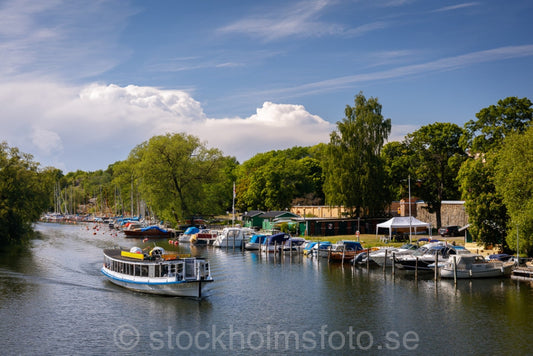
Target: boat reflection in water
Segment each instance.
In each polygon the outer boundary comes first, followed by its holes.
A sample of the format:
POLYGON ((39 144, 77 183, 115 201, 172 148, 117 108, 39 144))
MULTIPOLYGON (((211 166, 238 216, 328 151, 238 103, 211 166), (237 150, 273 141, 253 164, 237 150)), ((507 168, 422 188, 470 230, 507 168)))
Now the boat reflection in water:
POLYGON ((101 271, 112 283, 139 292, 173 296, 190 297, 200 298, 205 295, 207 285, 213 281, 208 262, 204 259, 192 257, 181 257, 176 254, 168 254, 162 247, 154 247, 149 254, 143 254, 141 248, 134 247, 129 251, 118 249, 104 249, 104 264, 101 271))

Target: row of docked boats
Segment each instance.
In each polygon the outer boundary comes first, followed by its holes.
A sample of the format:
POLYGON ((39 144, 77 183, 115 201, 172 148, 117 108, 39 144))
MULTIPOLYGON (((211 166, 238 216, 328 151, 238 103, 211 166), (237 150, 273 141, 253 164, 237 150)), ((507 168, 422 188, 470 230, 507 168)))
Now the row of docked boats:
MULTIPOLYGON (((344 263, 375 265, 386 268, 392 266, 405 270, 438 270, 441 278, 484 278, 510 276, 515 266, 515 261, 489 260, 462 247, 440 242, 433 242, 420 246, 409 244, 400 247, 364 248, 359 241, 344 240, 334 244, 326 241, 310 241, 284 233, 266 234, 259 234, 250 229, 235 227, 229 227, 217 232, 205 230, 190 230, 184 239, 181 235, 179 241, 194 244, 210 245, 221 248, 240 248, 268 253, 301 253, 309 257, 326 258, 332 262, 338 261, 344 263)), ((170 253, 156 246, 148 252, 136 247, 128 251, 120 249, 104 249, 104 261, 101 271, 111 282, 135 291, 149 293, 200 298, 204 296, 208 287, 213 280, 208 263, 205 259, 170 253)))

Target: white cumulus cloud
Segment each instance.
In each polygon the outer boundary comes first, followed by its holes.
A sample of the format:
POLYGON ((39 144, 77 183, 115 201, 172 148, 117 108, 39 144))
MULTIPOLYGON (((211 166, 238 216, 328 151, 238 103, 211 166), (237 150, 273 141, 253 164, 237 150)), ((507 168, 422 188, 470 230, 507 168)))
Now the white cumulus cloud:
POLYGON ((308 146, 327 141, 334 125, 308 112, 302 105, 280 104, 266 102, 249 117, 217 118, 208 118, 203 111, 202 105, 186 92, 179 90, 165 90, 151 87, 107 85, 94 83, 83 87, 67 87, 57 83, 33 82, 0 85, 0 102, 4 114, 0 116, 0 124, 7 129, 0 131, 0 140, 7 140, 10 145, 19 147, 22 151, 33 154, 36 160, 44 166, 50 165, 69 171, 78 169, 87 170, 106 169, 108 164, 125 159, 132 148, 153 136, 168 133, 184 132, 197 136, 210 147, 218 148, 226 155, 236 156, 241 162, 260 152, 297 146, 308 146))

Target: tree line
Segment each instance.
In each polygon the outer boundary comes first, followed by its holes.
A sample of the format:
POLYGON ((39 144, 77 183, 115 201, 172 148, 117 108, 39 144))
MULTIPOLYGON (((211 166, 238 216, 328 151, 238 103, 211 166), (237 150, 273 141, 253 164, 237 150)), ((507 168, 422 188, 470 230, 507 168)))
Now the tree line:
POLYGON ((215 216, 231 211, 233 198, 238 211, 259 210, 284 210, 296 205, 341 205, 347 208, 351 217, 384 217, 391 202, 406 197, 410 180, 412 195, 426 201, 429 212, 436 214, 437 226, 441 224, 440 208, 443 200, 464 200, 472 234, 477 241, 514 246, 518 235, 524 252, 533 252, 533 185, 528 182, 533 164, 532 102, 526 98, 508 97, 480 111, 462 127, 452 123, 435 122, 410 133, 401 141, 388 141, 391 130, 391 119, 382 117, 382 107, 377 98, 367 98, 360 92, 354 97, 354 106, 346 105, 344 118, 338 122, 327 143, 259 153, 242 163, 214 148, 210 148, 197 137, 183 133, 156 136, 136 146, 125 160, 113 163, 107 169, 93 172, 76 171, 65 174, 54 168, 39 169, 30 156, 21 153, 3 143, 0 152, 0 231, 3 241, 13 239, 17 232, 29 230, 29 224, 45 211, 139 215, 150 215, 174 225, 199 217, 215 216), (26 197, 24 202, 14 202, 19 197, 26 197))

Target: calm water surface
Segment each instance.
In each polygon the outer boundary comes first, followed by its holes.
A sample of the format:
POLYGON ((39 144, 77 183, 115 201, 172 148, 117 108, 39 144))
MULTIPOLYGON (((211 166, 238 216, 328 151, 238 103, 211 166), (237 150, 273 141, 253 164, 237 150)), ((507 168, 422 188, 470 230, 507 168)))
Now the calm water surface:
MULTIPOLYGON (((396 277, 377 268, 369 271, 364 268, 335 265, 302 257, 264 258, 255 253, 202 247, 190 250, 188 246, 179 247, 180 251, 209 258, 215 281, 209 296, 201 301, 136 293, 111 284, 101 275, 102 249, 112 247, 147 246, 140 241, 115 236, 104 226, 97 231, 92 225, 69 225, 39 224, 40 238, 35 240, 30 249, 16 254, 0 253, 0 346, 2 355, 16 355, 195 354, 261 355, 284 354, 366 354, 461 355, 530 354, 530 343, 533 290, 531 284, 504 279, 462 281, 455 287, 452 281, 442 280, 435 283, 430 274, 415 280, 414 275, 397 272, 396 277)), ((161 241, 163 248, 172 249, 161 241)))

